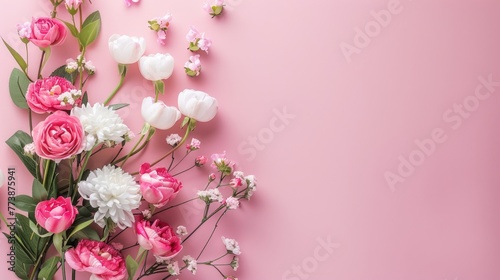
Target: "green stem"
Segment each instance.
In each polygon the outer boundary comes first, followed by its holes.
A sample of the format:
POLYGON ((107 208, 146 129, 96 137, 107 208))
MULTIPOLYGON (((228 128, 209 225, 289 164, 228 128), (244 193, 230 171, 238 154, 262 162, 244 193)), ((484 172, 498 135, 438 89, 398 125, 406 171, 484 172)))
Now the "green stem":
POLYGON ((221 205, 205 219, 203 220, 202 221, 188 236, 183 240, 181 244, 185 243, 201 226, 213 216, 221 210, 225 208, 226 207, 225 205, 221 205))
POLYGON ((40 61, 39 66, 37 77, 37 79, 41 79, 42 78, 41 74, 43 66, 43 62, 45 57, 46 51, 44 50, 43 49, 40 61))
POLYGON ((196 167, 196 165, 194 165, 188 168, 173 175, 171 176, 173 177, 177 176, 190 170, 196 167))
POLYGON ((185 204, 194 200, 198 199, 198 197, 196 197, 191 199, 190 199, 186 201, 180 203, 172 206, 170 206, 155 213, 152 215, 156 215, 163 212, 178 206, 185 204))
POLYGON ((66 275, 65 260, 64 251, 61 255, 61 260, 62 276, 63 280, 66 280, 66 275))
POLYGON ((32 273, 30 277, 31 280, 35 280, 37 277, 38 272, 39 274, 39 268, 41 264, 41 262, 45 255, 49 247, 47 246, 51 243, 50 242, 46 242, 42 251, 42 253, 38 258, 33 268, 32 273))
POLYGON ((80 73, 79 71, 80 90, 82 90, 83 86, 83 75, 84 71, 83 71, 83 67, 82 63, 85 55, 86 49, 87 48, 83 47, 82 50, 79 61, 78 62, 78 66, 81 67, 82 67, 82 71, 80 73))
POLYGON ((110 101, 111 101, 122 86, 126 75, 127 70, 126 72, 127 66, 125 65, 119 65, 120 79, 118 84, 111 94, 108 97, 104 102, 104 105, 108 105, 110 101))
MULTIPOLYGON (((130 156, 128 154, 116 160, 116 157, 120 154, 119 153, 115 156, 115 160, 114 158, 111 162, 111 165, 115 165, 125 160, 129 157, 133 156, 140 152, 143 148, 144 149, 151 139, 153 135, 152 133, 148 133, 148 137, 147 138, 141 146, 134 151, 130 153, 130 156)), ((124 148, 123 147, 119 149, 121 150, 120 151, 124 148)))
POLYGON ((180 147, 186 140, 189 135, 189 134, 191 131, 189 123, 188 126, 186 129, 185 135, 184 136, 180 142, 171 150, 168 153, 152 163, 151 162, 151 166, 153 166, 157 164, 161 161, 167 157, 180 147))
MULTIPOLYGON (((220 215, 216 222, 214 227, 209 237, 204 246, 200 252, 196 259, 198 260, 199 259, 206 248, 208 244, 212 238, 214 233, 218 226, 218 224, 222 218, 227 212, 228 208, 226 208, 224 212, 220 215)), ((220 259, 226 255, 228 254, 226 252, 226 254, 219 258, 212 261, 212 262, 216 261, 220 259)))
POLYGON ((29 121, 29 126, 30 132, 29 130, 30 136, 32 135, 33 125, 32 114, 32 110, 28 108, 29 116, 28 115, 29 121))
POLYGON ((132 149, 127 155, 121 165, 122 169, 124 165, 131 156, 134 151, 136 150, 139 145, 143 140, 145 136, 145 134, 142 134, 140 138, 136 143, 132 149))

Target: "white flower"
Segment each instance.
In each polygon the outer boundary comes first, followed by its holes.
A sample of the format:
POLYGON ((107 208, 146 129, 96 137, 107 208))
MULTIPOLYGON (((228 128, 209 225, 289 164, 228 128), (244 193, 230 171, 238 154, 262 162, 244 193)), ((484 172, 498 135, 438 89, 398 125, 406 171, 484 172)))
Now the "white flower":
POLYGON ((24 154, 30 156, 35 155, 36 151, 35 152, 35 147, 34 143, 28 143, 30 144, 26 144, 23 148, 24 154))
POLYGON ((70 58, 66 60, 66 66, 65 71, 69 73, 72 73, 78 69, 79 69, 78 64, 78 62, 70 58))
POLYGON ((245 177, 244 178, 247 185, 246 198, 249 199, 251 199, 250 198, 256 190, 257 184, 257 180, 255 176, 253 175, 249 175, 245 177))
POLYGON ((134 221, 132 210, 139 208, 141 200, 140 188, 133 177, 129 174, 124 172, 121 168, 107 165, 102 168, 91 172, 85 181, 81 181, 78 185, 78 191, 84 199, 89 200, 91 206, 98 209, 94 217, 94 221, 103 228, 106 222, 105 218, 110 218, 116 225, 122 229, 126 227, 131 227, 134 221))
POLYGON ((226 200, 226 204, 228 208, 228 209, 233 210, 237 209, 239 206, 239 202, 238 198, 234 197, 228 197, 226 200))
POLYGON ((171 128, 181 116, 181 114, 177 108, 168 106, 161 101, 154 102, 154 99, 151 97, 147 97, 143 99, 141 110, 141 114, 145 122, 158 129, 165 130, 171 128))
POLYGON ((70 89, 72 90, 63 93, 58 96, 57 99, 58 100, 60 101, 60 105, 63 106, 69 105, 73 105, 75 104, 75 100, 79 99, 82 95, 82 94, 81 90, 74 89, 70 89))
POLYGON ((222 238, 222 242, 223 242, 225 246, 227 251, 235 255, 240 255, 241 253, 240 248, 237 241, 233 239, 225 238, 223 235, 222 238))
POLYGON ((113 34, 109 39, 108 44, 110 52, 113 58, 117 63, 122 64, 132 64, 138 61, 145 51, 146 47, 145 39, 141 37, 132 37, 124 35, 113 34))
POLYGON ((233 269, 234 271, 238 271, 237 270, 239 267, 239 258, 237 256, 233 256, 233 258, 230 264, 230 265, 233 269))
POLYGON ((71 115, 78 117, 87 135, 87 145, 85 149, 87 151, 95 145, 106 142, 110 142, 118 143, 124 141, 124 136, 128 134, 129 129, 123 122, 122 118, 112 109, 97 102, 93 107, 88 104, 81 107, 74 107, 72 111, 71 115))
POLYGON ((182 259, 187 266, 187 269, 193 273, 194 276, 196 274, 197 266, 197 261, 189 255, 187 255, 182 258, 182 259))
POLYGON ((86 62, 84 66, 89 75, 91 75, 95 74, 96 70, 96 68, 92 61, 91 62, 90 60, 86 62))
POLYGON ((177 134, 171 134, 166 138, 166 142, 173 147, 174 147, 183 139, 177 134))
POLYGON ((173 261, 169 263, 168 262, 167 269, 169 273, 169 274, 175 276, 180 274, 180 271, 179 266, 177 261, 173 261))
POLYGON ((183 115, 201 122, 207 122, 214 118, 217 112, 218 106, 217 100, 209 95, 201 91, 197 91, 188 89, 186 89, 180 93, 178 97, 178 105, 179 109, 183 115))
POLYGON ((181 236, 184 236, 188 234, 187 228, 184 226, 181 225, 177 227, 176 233, 181 236))
POLYGON ((208 189, 210 190, 198 191, 197 193, 198 197, 206 202, 214 202, 216 201, 221 202, 223 201, 223 197, 219 190, 220 189, 208 189))
POLYGON ((141 57, 139 61, 139 69, 142 75, 145 79, 153 81, 157 81, 167 79, 172 75, 174 67, 174 58, 168 53, 164 54, 158 53, 157 54, 145 56, 141 57))
POLYGON ((233 174, 234 177, 239 179, 244 180, 244 173, 241 171, 234 171, 233 174))

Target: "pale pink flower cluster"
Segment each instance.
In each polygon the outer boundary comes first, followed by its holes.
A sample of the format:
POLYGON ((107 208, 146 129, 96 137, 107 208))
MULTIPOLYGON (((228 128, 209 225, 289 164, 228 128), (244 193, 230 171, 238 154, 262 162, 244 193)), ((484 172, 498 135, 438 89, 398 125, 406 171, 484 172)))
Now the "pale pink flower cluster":
POLYGON ((233 239, 227 238, 223 236, 221 237, 222 241, 225 246, 227 251, 232 254, 236 255, 240 255, 241 253, 240 248, 237 241, 233 239))
POLYGON ((188 270, 194 275, 196 274, 197 268, 197 263, 196 259, 195 259, 189 255, 187 255, 182 258, 182 259, 187 267, 188 270))
POLYGON ((190 56, 188 61, 186 62, 184 66, 186 74, 190 76, 190 77, 194 77, 199 75, 201 71, 202 67, 199 54, 195 54, 197 55, 190 56))
POLYGON ((205 33, 201 33, 193 26, 191 26, 190 29, 186 35, 186 40, 190 43, 189 50, 194 51, 202 50, 208 53, 208 50, 212 44, 212 41, 205 36, 205 33))
POLYGON ((215 17, 221 15, 224 9, 224 0, 214 0, 210 2, 210 1, 205 2, 203 6, 203 9, 213 17, 215 17))
POLYGON ((139 3, 140 0, 123 0, 125 1, 125 5, 128 7, 129 7, 133 4, 135 4, 139 3))
POLYGON ((170 13, 167 13, 166 15, 162 17, 158 17, 148 21, 149 25, 149 28, 157 33, 157 41, 161 46, 165 45, 166 39, 166 33, 173 17, 170 13))

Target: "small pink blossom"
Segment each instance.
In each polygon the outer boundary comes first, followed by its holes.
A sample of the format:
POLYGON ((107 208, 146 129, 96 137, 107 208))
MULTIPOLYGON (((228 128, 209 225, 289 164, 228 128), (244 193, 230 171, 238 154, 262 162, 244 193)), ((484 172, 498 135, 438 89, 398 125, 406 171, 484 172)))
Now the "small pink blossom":
POLYGON ((190 26, 190 30, 188 32, 186 36, 186 38, 188 42, 195 43, 198 38, 200 37, 200 33, 199 32, 194 26, 190 26))
POLYGON ((169 27, 171 21, 173 17, 170 13, 169 13, 164 16, 155 18, 149 21, 148 20, 149 26, 149 28, 157 33, 157 42, 161 45, 165 45, 166 37, 166 33, 169 27))
POLYGON ((213 173, 212 172, 209 176, 209 180, 210 182, 215 180, 216 179, 216 175, 213 173))
POLYGON ((192 151, 200 149, 201 142, 197 139, 196 138, 192 138, 191 143, 186 145, 186 148, 191 151, 192 151))
POLYGON ((206 164, 207 160, 208 159, 204 156, 198 156, 195 160, 195 165, 198 167, 200 167, 206 164))
POLYGON ((200 59, 200 55, 196 54, 197 55, 190 56, 188 61, 185 63, 184 67, 185 71, 188 76, 193 77, 198 76, 200 73, 202 68, 200 59))
POLYGON ((226 158, 226 154, 225 151, 221 154, 213 154, 211 157, 213 161, 212 163, 212 167, 215 168, 222 173, 226 175, 232 174, 235 163, 230 160, 226 158))
POLYGON ((242 183, 242 179, 238 178, 235 178, 231 179, 229 183, 233 186, 231 187, 237 188, 243 185, 242 183))
POLYGON ((226 200, 226 204, 228 209, 233 210, 237 209, 239 206, 239 202, 238 198, 234 197, 228 197, 226 200))
POLYGON ((18 24, 17 27, 18 34, 23 42, 27 43, 30 40, 31 36, 31 22, 25 22, 22 24, 18 24))
POLYGON ((127 7, 130 7, 133 3, 137 4, 140 0, 125 0, 125 3, 127 7))
POLYGON ((212 44, 212 41, 209 39, 205 37, 205 33, 203 33, 198 41, 197 45, 199 48, 207 53, 209 48, 212 44))
POLYGON ((215 0, 211 2, 209 1, 205 2, 203 6, 203 9, 213 17, 211 18, 221 15, 224 9, 224 0, 215 0))

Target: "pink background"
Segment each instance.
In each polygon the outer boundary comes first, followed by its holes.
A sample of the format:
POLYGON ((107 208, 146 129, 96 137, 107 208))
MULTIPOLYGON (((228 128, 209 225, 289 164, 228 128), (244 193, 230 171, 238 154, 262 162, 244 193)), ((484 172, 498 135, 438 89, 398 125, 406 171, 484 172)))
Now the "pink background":
MULTIPOLYGON (((91 103, 102 100, 117 83, 116 67, 107 50, 107 38, 114 33, 144 36, 148 42, 147 53, 170 52, 176 59, 175 73, 166 83, 165 102, 175 105, 177 93, 186 87, 203 90, 218 98, 221 108, 216 119, 199 127, 194 134, 204 141, 202 153, 208 154, 225 150, 247 174, 255 174, 259 177, 258 193, 237 213, 231 213, 218 230, 210 253, 222 252, 217 236, 237 237, 243 251, 238 279, 441 280, 500 280, 499 172, 500 110, 500 87, 480 88, 481 100, 473 96, 482 76, 500 82, 500 42, 498 33, 500 2, 493 0, 465 1, 367 0, 297 1, 228 0, 225 16, 213 20, 201 10, 202 0, 182 1, 143 0, 137 7, 125 8, 122 0, 97 1, 89 8, 102 11, 103 31, 87 57, 96 64, 98 72, 89 90, 91 103), (191 80, 183 72, 183 63, 189 56, 184 37, 189 25, 195 25, 215 41, 208 55, 202 54, 203 74, 191 80), (166 47, 160 47, 147 27, 147 20, 170 11, 174 16, 166 47), (392 13, 381 25, 374 21, 374 13, 389 8, 392 13), (403 179, 391 188, 385 177, 388 171, 403 179), (466 102, 462 117, 452 110, 466 102), (335 245, 327 251, 320 245, 329 240, 335 245), (356 29, 372 34, 363 41, 356 29), (436 129, 442 133, 438 140, 429 140, 436 129), (278 116, 285 110, 289 115, 284 123, 278 116), (353 53, 346 55, 342 50, 348 43, 353 53), (423 150, 415 143, 424 141, 427 146, 423 150)), ((31 17, 47 15, 47 0, 18 0, 7 3, 0 12, 0 34, 21 52, 22 46, 16 38, 15 25, 31 17)), ((15 63, 2 46, 0 80, 4 101, 0 105, 3 117, 0 139, 6 139, 18 129, 28 130, 24 112, 12 105, 8 96, 8 77, 15 63)), ((120 113, 136 132, 143 123, 138 110, 141 99, 152 94, 151 88, 140 76, 136 66, 132 66, 124 88, 115 101, 134 103, 120 113)), ((17 167, 19 185, 30 186, 32 180, 22 176, 22 166, 5 144, 0 146, 0 168, 17 167)), ((68 56, 76 56, 76 52, 64 53, 64 48, 56 48, 47 69, 61 65, 68 56)), ((161 132, 147 153, 152 157, 168 132, 161 132)), ((198 186, 186 186, 182 198, 192 197, 198 186)), ((0 211, 5 212, 6 193, 3 187, 0 197, 0 211)), ((209 269, 203 268, 204 279, 220 279, 209 269)), ((176 221, 190 223, 187 215, 180 215, 176 221)), ((3 253, 0 257, 0 269, 6 268, 3 253)), ((179 279, 190 279, 185 272, 179 279)))

